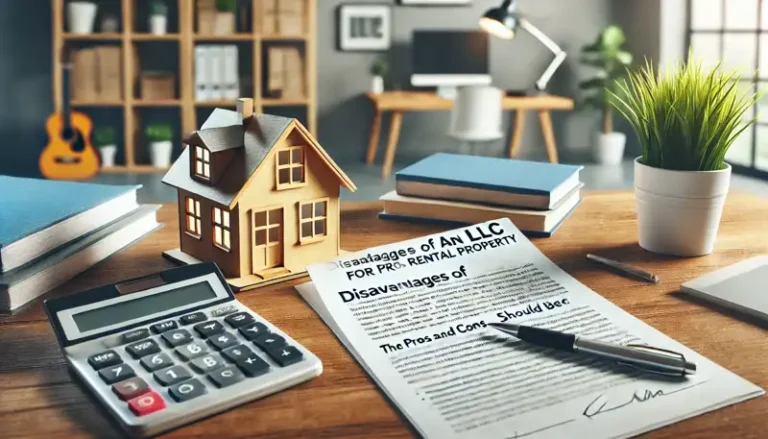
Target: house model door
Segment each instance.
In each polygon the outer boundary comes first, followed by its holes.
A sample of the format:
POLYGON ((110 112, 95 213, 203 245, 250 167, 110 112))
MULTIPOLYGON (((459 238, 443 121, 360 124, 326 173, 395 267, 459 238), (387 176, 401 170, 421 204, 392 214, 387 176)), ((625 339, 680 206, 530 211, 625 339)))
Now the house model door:
POLYGON ((252 272, 257 273, 266 269, 283 266, 283 230, 284 220, 283 216, 284 212, 282 207, 259 210, 254 210, 252 216, 252 272))

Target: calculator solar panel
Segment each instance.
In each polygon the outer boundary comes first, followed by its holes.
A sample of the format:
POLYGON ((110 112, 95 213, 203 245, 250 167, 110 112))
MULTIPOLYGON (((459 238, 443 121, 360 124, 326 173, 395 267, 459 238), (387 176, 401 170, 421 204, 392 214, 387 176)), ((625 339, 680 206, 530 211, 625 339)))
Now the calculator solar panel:
POLYGON ((135 437, 151 436, 279 391, 313 378, 322 372, 322 364, 318 358, 286 334, 236 300, 215 264, 198 264, 166 271, 152 276, 46 301, 45 307, 69 365, 82 381, 128 433, 135 437))

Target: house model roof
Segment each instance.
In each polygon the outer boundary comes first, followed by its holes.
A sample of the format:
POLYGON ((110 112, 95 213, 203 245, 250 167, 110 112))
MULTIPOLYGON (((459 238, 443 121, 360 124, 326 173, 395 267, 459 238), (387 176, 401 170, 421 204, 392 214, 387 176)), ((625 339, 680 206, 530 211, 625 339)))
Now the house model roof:
POLYGON ((204 146, 214 153, 234 148, 233 156, 216 185, 209 185, 198 181, 190 176, 190 148, 185 148, 161 181, 165 183, 201 196, 223 205, 233 207, 241 190, 291 124, 295 122, 296 126, 315 146, 319 155, 326 161, 339 178, 341 184, 351 190, 355 190, 355 186, 351 181, 295 119, 265 114, 253 114, 246 123, 242 124, 236 111, 216 108, 200 129, 185 138, 183 143, 204 146))

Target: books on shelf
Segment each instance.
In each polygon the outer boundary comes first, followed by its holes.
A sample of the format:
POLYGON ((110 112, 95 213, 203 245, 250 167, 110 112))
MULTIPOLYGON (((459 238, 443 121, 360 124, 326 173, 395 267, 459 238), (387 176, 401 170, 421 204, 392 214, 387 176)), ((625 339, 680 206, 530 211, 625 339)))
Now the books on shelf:
MULTIPOLYGON (((44 293, 143 235, 128 234, 113 238, 110 243, 91 248, 96 242, 130 225, 125 219, 142 210, 137 202, 136 193, 140 186, 116 186, 0 176, 0 276, 0 310, 7 311, 18 307, 44 293), (116 243, 124 243, 115 248, 116 243)), ((151 221, 144 218, 144 225, 151 221)), ((144 217, 149 212, 144 208, 144 217)), ((154 221, 154 209, 151 216, 154 221)))
POLYGON ((478 223, 499 218, 509 218, 523 231, 530 236, 550 237, 576 208, 580 202, 580 190, 583 185, 578 178, 582 166, 564 165, 498 158, 438 153, 420 161, 396 173, 396 190, 381 197, 385 207, 379 216, 384 219, 448 223, 453 225, 478 223))
POLYGON ((261 7, 260 14, 261 21, 259 31, 264 35, 302 36, 305 32, 305 21, 304 0, 262 0, 260 3, 261 7))
POLYGON ((240 96, 239 61, 238 47, 234 45, 196 45, 195 50, 195 101, 209 101, 234 100, 240 96))
POLYGON ((114 101, 122 99, 123 95, 122 84, 122 48, 115 46, 100 46, 89 48, 82 48, 74 52, 73 59, 71 90, 72 98, 77 101, 91 102, 100 101, 114 101))
POLYGON ((299 49, 295 47, 270 47, 268 50, 268 66, 267 93, 269 97, 289 99, 303 99, 306 95, 306 88, 303 74, 305 66, 299 49))

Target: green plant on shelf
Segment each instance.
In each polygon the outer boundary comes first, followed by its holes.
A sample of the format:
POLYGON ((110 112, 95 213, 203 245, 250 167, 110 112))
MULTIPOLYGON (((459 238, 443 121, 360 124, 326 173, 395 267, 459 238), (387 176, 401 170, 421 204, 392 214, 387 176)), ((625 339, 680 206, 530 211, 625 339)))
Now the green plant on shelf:
POLYGON ((145 134, 148 140, 152 143, 171 141, 173 138, 173 130, 171 125, 167 123, 162 123, 158 122, 147 125, 145 129, 145 134))
POLYGON ((109 126, 100 126, 95 128, 93 138, 94 145, 97 147, 102 147, 106 146, 115 145, 115 131, 113 127, 109 126))
POLYGON ((622 47, 626 40, 624 33, 618 26, 612 25, 604 29, 598 36, 594 43, 583 48, 581 63, 596 69, 595 77, 580 83, 579 87, 588 94, 583 103, 585 107, 592 107, 601 110, 603 114, 602 130, 606 134, 613 132, 613 115, 610 100, 610 93, 617 91, 617 80, 625 74, 628 66, 632 64, 633 56, 622 47))
POLYGON ((229 12, 234 13, 237 8, 237 0, 217 0, 216 5, 217 11, 222 12, 229 12))
MULTIPOLYGON (((619 83, 619 91, 624 97, 619 97, 617 93, 611 93, 613 106, 627 118, 638 136, 642 152, 641 163, 655 168, 689 171, 711 171, 725 169, 725 154, 740 134, 755 122, 756 118, 744 122, 743 116, 760 99, 762 92, 755 93, 739 91, 740 74, 734 71, 724 72, 718 65, 708 70, 703 69, 701 63, 692 61, 680 62, 668 72, 661 74, 647 60, 645 66, 638 71, 630 73, 629 77, 619 83)), ((694 56, 689 51, 688 60, 694 56)))
POLYGON ((389 69, 388 62, 383 58, 379 58, 372 64, 371 69, 371 74, 375 76, 379 76, 384 77, 387 73, 389 69))
POLYGON ((151 0, 149 5, 150 9, 150 15, 157 15, 168 16, 168 6, 164 0, 151 0))

